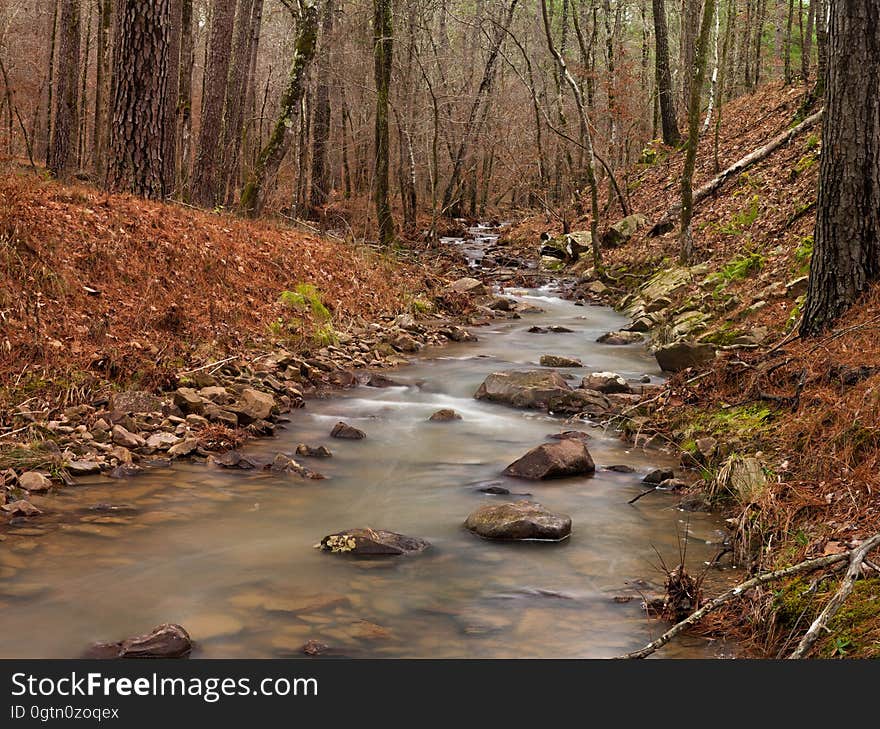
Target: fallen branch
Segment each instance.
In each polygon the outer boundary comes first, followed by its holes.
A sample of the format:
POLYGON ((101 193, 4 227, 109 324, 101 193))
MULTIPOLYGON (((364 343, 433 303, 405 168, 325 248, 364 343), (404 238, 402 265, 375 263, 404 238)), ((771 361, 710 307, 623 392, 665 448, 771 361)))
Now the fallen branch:
POLYGON ((841 582, 840 587, 819 615, 813 622, 796 649, 787 657, 791 659, 800 659, 807 655, 818 639, 822 631, 828 631, 827 624, 836 614, 851 593, 867 556, 872 550, 880 545, 880 533, 864 542, 857 548, 849 552, 849 566, 841 582))
POLYGON ((731 600, 763 584, 799 574, 815 571, 851 559, 851 569, 854 554, 864 552, 859 560, 860 566, 865 557, 872 549, 880 544, 880 533, 868 540, 856 549, 847 552, 810 559, 782 569, 760 574, 735 586, 712 600, 641 649, 619 656, 624 659, 642 659, 652 654, 688 628, 694 626, 705 616, 731 600))
MULTIPOLYGON (((763 160, 803 132, 809 129, 822 119, 824 112, 823 108, 793 128, 777 136, 766 145, 752 152, 739 160, 694 192, 693 201, 694 206, 715 192, 729 179, 741 173, 756 163, 763 160)), ((650 231, 649 235, 653 237, 671 231, 681 212, 681 202, 672 205, 650 231)))
POLYGON ((184 371, 179 374, 183 376, 196 373, 210 368, 215 368, 238 358, 236 356, 232 356, 219 361, 207 364, 194 369, 184 371))

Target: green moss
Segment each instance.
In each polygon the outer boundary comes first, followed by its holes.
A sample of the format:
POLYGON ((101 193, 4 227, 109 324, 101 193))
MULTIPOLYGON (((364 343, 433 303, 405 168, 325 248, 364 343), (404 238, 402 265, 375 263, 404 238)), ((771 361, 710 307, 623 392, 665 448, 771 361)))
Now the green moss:
POLYGON ((798 267, 799 273, 806 273, 809 269, 811 259, 814 245, 814 240, 812 235, 802 238, 797 247, 794 254, 798 267))
POLYGON ((754 194, 751 198, 747 207, 733 214, 727 223, 718 226, 718 231, 725 234, 732 235, 739 235, 750 229, 757 220, 760 214, 760 199, 758 194, 754 194))
POLYGON ((765 262, 764 256, 756 252, 747 252, 734 257, 719 270, 711 274, 706 278, 705 283, 710 286, 714 286, 714 294, 719 297, 729 284, 744 279, 761 270, 765 262))
POLYGON ((329 311, 323 302, 321 293, 313 284, 301 283, 296 285, 292 291, 283 291, 280 298, 281 303, 287 307, 298 311, 311 313, 317 320, 327 321, 332 318, 329 311))

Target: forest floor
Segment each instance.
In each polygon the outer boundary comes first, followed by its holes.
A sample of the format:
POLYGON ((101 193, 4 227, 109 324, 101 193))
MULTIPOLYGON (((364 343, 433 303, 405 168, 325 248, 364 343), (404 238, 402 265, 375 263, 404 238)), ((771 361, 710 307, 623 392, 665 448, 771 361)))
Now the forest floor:
MULTIPOLYGON (((655 344, 674 334, 716 346, 719 354, 711 363, 672 375, 662 396, 643 406, 622 426, 641 442, 672 443, 697 481, 690 502, 725 511, 730 518, 732 557, 750 570, 771 569, 812 557, 843 552, 880 530, 880 286, 876 286, 825 336, 805 342, 796 336, 810 259, 821 142, 819 124, 723 186, 695 209, 694 228, 697 267, 682 269, 677 266, 677 230, 652 238, 647 224, 621 247, 602 251, 610 278, 600 285, 584 260, 562 271, 580 276, 569 292, 573 298, 598 298, 625 310, 652 308, 650 293, 666 298, 655 306, 662 324, 654 333, 655 344), (729 457, 757 457, 765 477, 745 490, 730 484, 729 457)), ((750 655, 786 656, 840 583, 833 575, 819 580, 807 577, 759 589, 705 621, 703 630, 738 638, 750 655)), ((718 158, 721 170, 794 125, 802 90, 772 84, 724 106, 718 158)), ((867 575, 814 651, 822 657, 880 657, 880 571, 866 567, 867 575)), ((650 160, 632 167, 624 177, 632 210, 654 223, 678 200, 683 154, 659 146, 649 149, 650 160)), ((529 216, 508 233, 503 251, 537 259, 539 233, 562 234, 555 215, 529 216)), ((714 177, 712 132, 701 142, 694 188, 714 177)), ((613 199, 605 219, 612 224, 623 216, 613 199)), ((589 229, 584 218, 571 222, 572 231, 589 229)))

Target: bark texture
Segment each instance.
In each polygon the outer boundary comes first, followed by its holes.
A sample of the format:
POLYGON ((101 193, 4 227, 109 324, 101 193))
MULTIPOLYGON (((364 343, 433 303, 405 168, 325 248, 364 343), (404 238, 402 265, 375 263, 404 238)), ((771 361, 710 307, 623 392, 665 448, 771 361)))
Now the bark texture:
POLYGON ((663 142, 668 145, 677 146, 682 142, 676 116, 675 102, 669 56, 667 20, 664 0, 652 0, 656 50, 655 55, 656 87, 658 95, 663 142))
POLYGON ((80 13, 79 0, 62 0, 60 11, 57 61, 58 67, 55 91, 55 117, 47 161, 47 167, 54 175, 62 175, 72 169, 76 163, 75 134, 78 128, 79 106, 78 80, 80 65, 80 13))

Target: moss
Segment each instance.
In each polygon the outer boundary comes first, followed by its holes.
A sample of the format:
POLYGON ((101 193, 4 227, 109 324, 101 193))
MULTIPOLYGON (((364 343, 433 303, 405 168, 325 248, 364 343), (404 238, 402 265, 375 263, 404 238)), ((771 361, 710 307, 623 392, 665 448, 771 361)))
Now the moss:
POLYGON ((713 286, 715 295, 719 296, 729 284, 744 279, 761 270, 765 262, 764 256, 756 252, 747 252, 736 256, 726 263, 722 268, 708 276, 705 281, 706 285, 713 286))
POLYGON ((317 320, 326 321, 331 320, 331 314, 323 302, 321 293, 313 284, 301 283, 296 285, 292 291, 283 291, 279 300, 287 307, 297 311, 310 312, 317 320))
MULTIPOLYGON (((827 636, 818 643, 816 655, 824 658, 847 657, 880 657, 880 577, 856 581, 851 595, 829 623, 827 636)), ((788 633, 796 630, 802 633, 819 614, 839 586, 839 580, 824 580, 813 588, 813 579, 806 575, 791 581, 776 591, 772 603, 777 623, 788 633)))
POLYGON ((744 209, 732 214, 728 222, 717 226, 718 232, 730 235, 739 235, 750 229, 757 220, 760 214, 760 199, 758 194, 754 194, 750 199, 748 206, 744 209))
POLYGON ((743 330, 736 328, 729 322, 724 322, 720 328, 702 337, 701 341, 706 342, 720 346, 730 346, 739 337, 743 336, 745 333, 743 330))
POLYGON ((814 240, 812 234, 801 239, 795 251, 794 256, 798 266, 798 273, 806 273, 809 269, 811 259, 814 245, 814 240))

